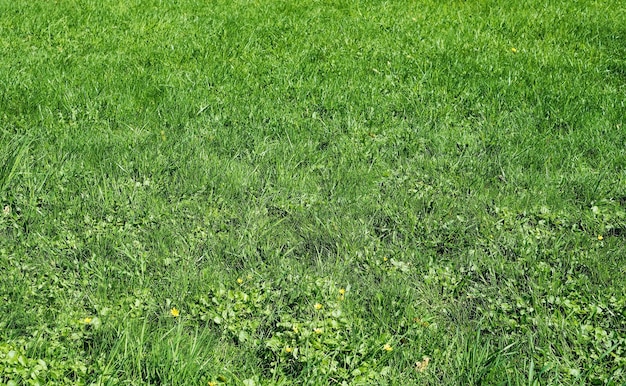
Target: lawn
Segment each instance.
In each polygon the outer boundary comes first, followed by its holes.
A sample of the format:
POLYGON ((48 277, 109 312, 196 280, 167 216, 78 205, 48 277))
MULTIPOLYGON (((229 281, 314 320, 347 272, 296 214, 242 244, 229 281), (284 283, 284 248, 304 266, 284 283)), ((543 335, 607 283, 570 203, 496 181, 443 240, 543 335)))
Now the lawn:
POLYGON ((626 378, 626 5, 623 1, 383 0, 100 0, 0 0, 0 385, 452 385, 497 384, 524 385, 625 384, 626 378))

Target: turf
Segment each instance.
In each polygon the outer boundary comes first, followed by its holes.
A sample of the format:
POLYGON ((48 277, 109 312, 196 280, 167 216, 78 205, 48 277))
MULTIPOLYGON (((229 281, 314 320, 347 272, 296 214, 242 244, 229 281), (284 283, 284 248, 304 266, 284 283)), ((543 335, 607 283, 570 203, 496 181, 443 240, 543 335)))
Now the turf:
POLYGON ((266 0, 250 1, 62 0, 41 2, 0 0, 0 277, 0 384, 144 385, 441 384, 623 384, 626 380, 626 8, 620 1, 390 1, 266 0))

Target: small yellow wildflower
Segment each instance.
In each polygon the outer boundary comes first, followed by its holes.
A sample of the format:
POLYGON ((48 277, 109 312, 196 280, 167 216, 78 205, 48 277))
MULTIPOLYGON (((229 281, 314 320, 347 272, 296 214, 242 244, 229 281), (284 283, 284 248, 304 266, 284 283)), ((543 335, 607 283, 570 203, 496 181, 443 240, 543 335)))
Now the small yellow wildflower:
POLYGON ((389 258, 385 257, 383 259, 384 262, 388 261, 388 259, 389 258))
POLYGON ((386 343, 383 347, 383 351, 384 350, 388 352, 392 351, 393 349, 393 347, 391 345, 387 344, 386 343))
POLYGON ((238 278, 237 281, 238 284, 242 284, 243 283, 243 279, 242 278, 238 278))
POLYGON ((317 334, 321 334, 323 333, 323 329, 321 328, 314 328, 314 332, 317 334))
POLYGON ((518 51, 516 48, 512 47, 511 50, 512 53, 517 53, 518 51))
POLYGON ((345 295, 346 291, 344 288, 341 288, 339 291, 340 295, 343 295, 341 296, 345 295))
POLYGON ((603 239, 603 236, 602 235, 598 235, 597 239, 600 241, 604 240, 603 239))
POLYGON ((170 314, 174 317, 178 317, 180 315, 180 311, 176 308, 175 307, 170 310, 170 314))
POLYGON ((82 320, 84 322, 82 323, 89 324, 91 323, 93 319, 91 317, 87 317, 82 320))
POLYGON ((288 345, 285 349, 285 352, 290 353, 294 352, 293 351, 293 348, 292 348, 289 346, 288 345))
POLYGON ((425 356, 424 356, 422 361, 420 361, 416 362, 416 370, 419 372, 423 372, 427 369, 430 359, 429 357, 425 356))
POLYGON ((316 310, 320 310, 323 307, 322 304, 318 303, 317 302, 314 306, 314 307, 316 310))
POLYGON ((292 328, 292 329, 294 333, 298 333, 299 331, 298 327, 294 325, 292 328))
POLYGON ((209 381, 208 384, 208 386, 217 386, 217 382, 209 381))

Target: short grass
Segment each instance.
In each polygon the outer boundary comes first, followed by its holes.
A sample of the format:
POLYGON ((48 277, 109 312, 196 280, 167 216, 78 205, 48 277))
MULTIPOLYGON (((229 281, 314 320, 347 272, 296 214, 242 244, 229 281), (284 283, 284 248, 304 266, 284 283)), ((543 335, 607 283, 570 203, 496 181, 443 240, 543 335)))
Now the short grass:
POLYGON ((66 0, 46 1, 0 0, 0 384, 199 385, 379 384, 383 385, 538 384, 623 384, 626 379, 626 5, 610 0, 545 1, 201 0, 66 0))

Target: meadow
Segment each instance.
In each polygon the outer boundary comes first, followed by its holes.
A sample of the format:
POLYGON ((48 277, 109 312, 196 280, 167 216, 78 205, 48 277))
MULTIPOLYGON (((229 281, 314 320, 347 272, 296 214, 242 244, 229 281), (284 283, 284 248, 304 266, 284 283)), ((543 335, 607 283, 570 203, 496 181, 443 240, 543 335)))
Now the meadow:
POLYGON ((0 385, 531 385, 622 385, 626 379, 626 3, 606 0, 414 0, 99 0, 0 0, 0 385))

